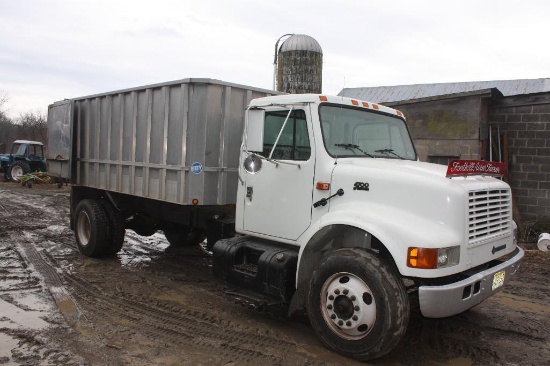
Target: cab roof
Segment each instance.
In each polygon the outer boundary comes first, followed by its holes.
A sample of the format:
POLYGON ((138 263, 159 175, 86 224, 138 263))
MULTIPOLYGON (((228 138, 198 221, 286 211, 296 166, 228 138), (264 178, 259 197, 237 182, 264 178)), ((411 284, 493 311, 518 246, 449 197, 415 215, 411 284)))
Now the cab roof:
POLYGON ((251 107, 258 107, 274 105, 309 103, 325 103, 338 104, 369 109, 375 111, 380 111, 385 113, 395 115, 404 118, 403 113, 395 109, 375 103, 345 97, 320 94, 287 94, 281 95, 260 98, 252 100, 250 104, 251 107))
POLYGON ((26 140, 15 140, 14 143, 21 144, 38 145, 43 146, 43 143, 41 142, 26 140))

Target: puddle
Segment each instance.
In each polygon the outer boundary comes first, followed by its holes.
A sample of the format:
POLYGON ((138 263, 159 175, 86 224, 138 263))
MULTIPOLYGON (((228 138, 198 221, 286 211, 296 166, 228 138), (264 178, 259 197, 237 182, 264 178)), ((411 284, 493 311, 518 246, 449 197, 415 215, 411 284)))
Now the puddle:
POLYGON ((42 294, 34 292, 19 292, 12 302, 23 309, 41 312, 45 312, 52 311, 52 306, 50 302, 43 298, 42 294))
POLYGON ((4 366, 6 365, 10 366, 15 365, 19 365, 19 364, 11 360, 12 353, 11 350, 17 348, 19 341, 8 335, 0 333, 0 364, 4 366))
POLYGON ((27 329, 38 330, 46 328, 49 324, 40 318, 46 315, 46 313, 42 311, 24 310, 0 298, 0 313, 4 317, 0 321, 0 327, 4 327, 14 329, 21 326, 27 329))

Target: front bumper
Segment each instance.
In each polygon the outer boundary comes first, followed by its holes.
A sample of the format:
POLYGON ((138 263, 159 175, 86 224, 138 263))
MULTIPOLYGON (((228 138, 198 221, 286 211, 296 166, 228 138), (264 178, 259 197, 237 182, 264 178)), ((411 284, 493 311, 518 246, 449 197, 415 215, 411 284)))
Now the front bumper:
POLYGON ((423 316, 430 318, 440 318, 455 315, 465 311, 480 303, 497 292, 501 290, 517 271, 524 256, 524 252, 521 248, 517 247, 510 259, 498 265, 483 271, 477 273, 461 281, 446 285, 440 286, 419 286, 419 295, 420 309, 423 316), (496 289, 494 285, 499 285, 496 289))

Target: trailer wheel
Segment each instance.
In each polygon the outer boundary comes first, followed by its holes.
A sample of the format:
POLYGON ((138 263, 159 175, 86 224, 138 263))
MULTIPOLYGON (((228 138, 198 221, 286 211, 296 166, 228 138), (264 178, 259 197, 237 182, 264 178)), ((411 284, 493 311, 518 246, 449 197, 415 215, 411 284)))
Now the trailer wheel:
POLYGON ((307 296, 307 310, 313 328, 317 335, 325 346, 341 354, 363 361, 380 357, 389 352, 399 343, 407 328, 409 317, 409 303, 406 291, 401 280, 392 268, 376 256, 362 249, 339 249, 330 254, 314 271, 307 296))
POLYGON ((9 172, 9 175, 12 182, 20 182, 22 176, 27 174, 31 172, 30 166, 26 162, 20 161, 16 161, 8 168, 9 172))
POLYGON ((198 232, 191 228, 187 227, 186 228, 176 229, 164 230, 165 237, 172 246, 188 247, 192 246, 197 245, 202 242, 206 238, 198 232))
POLYGON ((105 249, 105 254, 110 255, 116 254, 120 251, 122 247, 124 242, 125 232, 125 224, 124 215, 109 203, 105 201, 103 205, 107 215, 109 224, 109 233, 108 238, 107 245, 105 249))
POLYGON ((90 257, 101 257, 105 252, 106 246, 108 242, 109 232, 109 224, 107 214, 102 204, 96 200, 86 199, 79 202, 75 211, 75 235, 79 251, 83 254, 90 257))

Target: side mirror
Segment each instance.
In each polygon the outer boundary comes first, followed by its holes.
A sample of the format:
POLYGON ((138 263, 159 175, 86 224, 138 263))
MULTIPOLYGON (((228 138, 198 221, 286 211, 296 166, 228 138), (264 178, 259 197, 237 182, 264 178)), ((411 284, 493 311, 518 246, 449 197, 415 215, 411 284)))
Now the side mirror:
POLYGON ((265 117, 265 110, 261 109, 249 109, 247 112, 247 119, 248 121, 246 135, 246 150, 253 152, 263 152, 264 123, 265 117))

